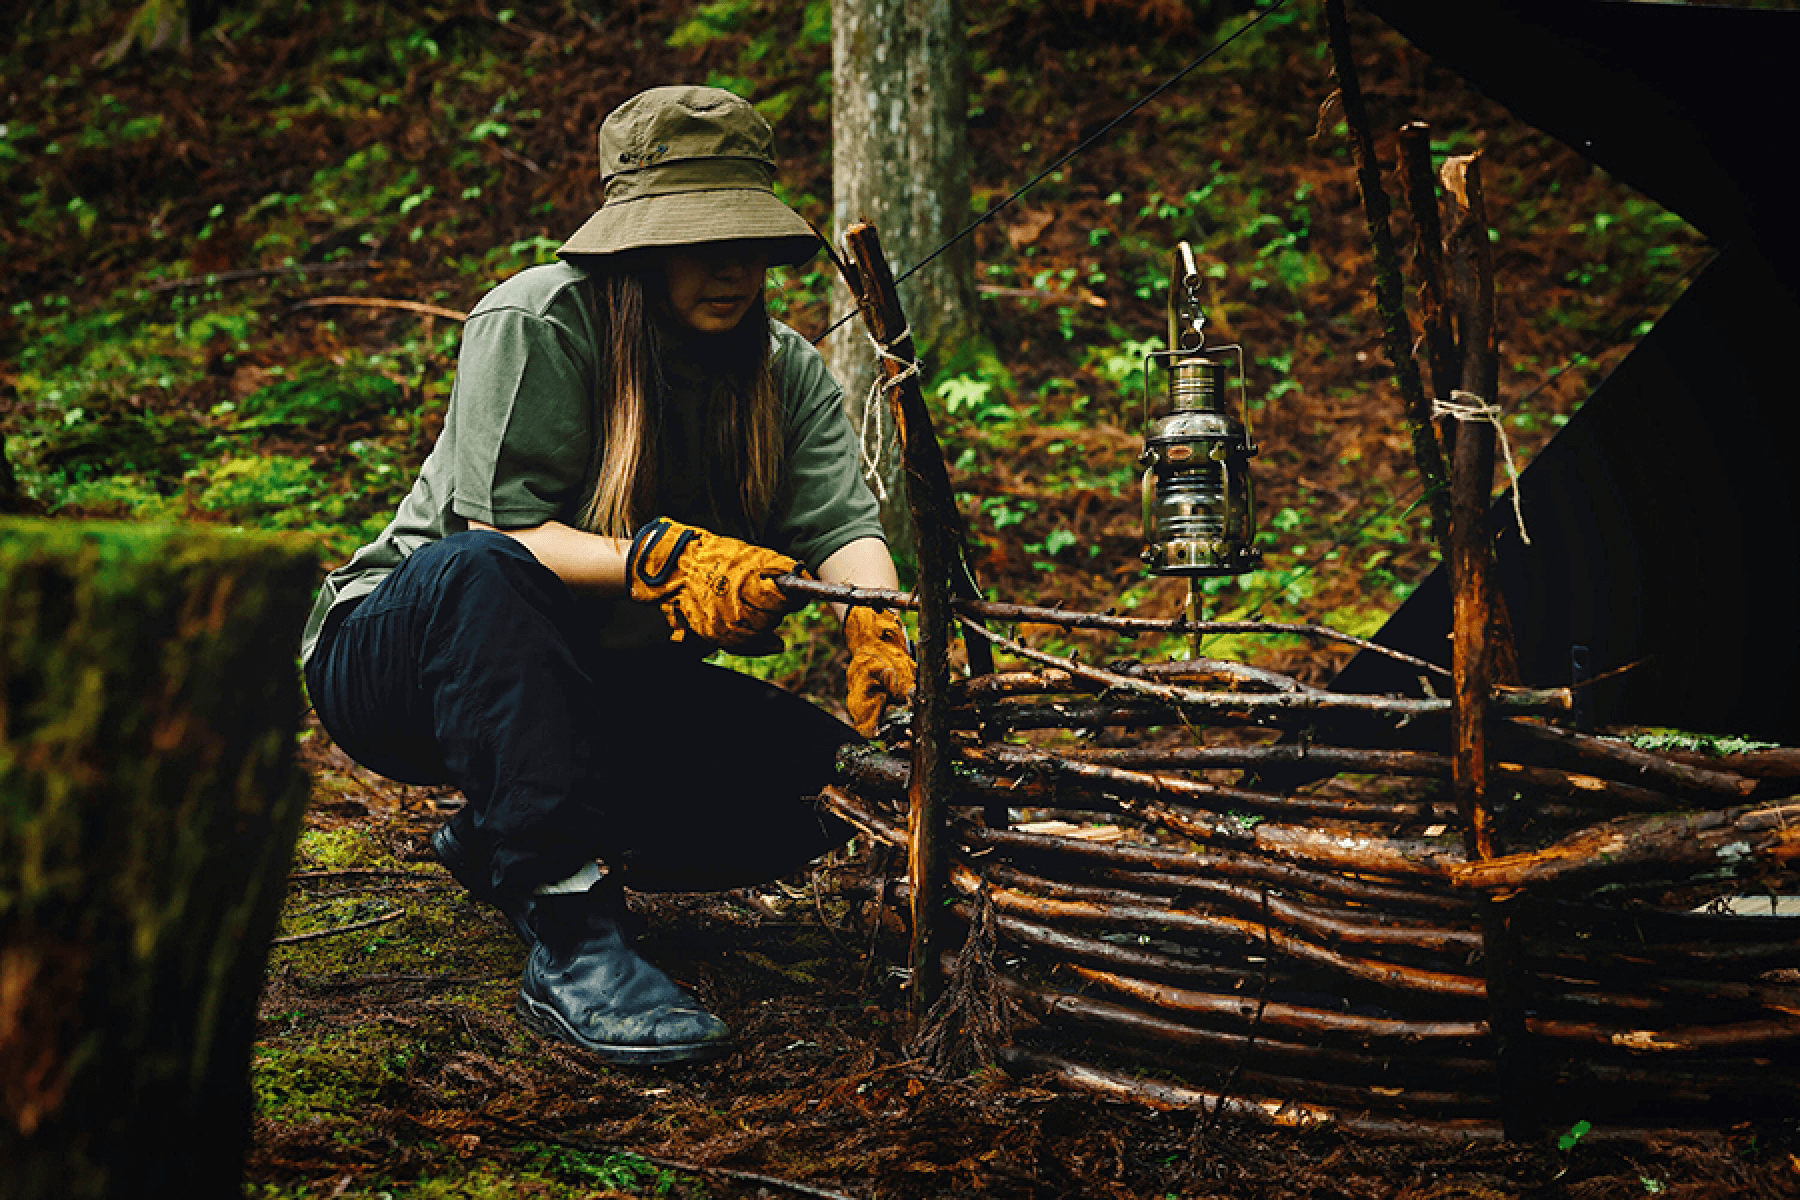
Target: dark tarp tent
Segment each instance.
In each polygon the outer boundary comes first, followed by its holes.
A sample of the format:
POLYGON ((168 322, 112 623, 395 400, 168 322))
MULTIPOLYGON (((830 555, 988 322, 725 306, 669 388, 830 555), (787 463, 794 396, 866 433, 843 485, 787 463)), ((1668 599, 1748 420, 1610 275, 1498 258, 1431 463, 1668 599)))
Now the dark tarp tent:
MULTIPOLYGON (((1800 58, 1800 12, 1585 0, 1362 0, 1418 47, 1523 120, 1565 142, 1600 167, 1695 225, 1720 251, 1653 329, 1589 397, 1521 477, 1520 492, 1530 545, 1522 544, 1507 495, 1492 510, 1502 583, 1516 625, 1524 681, 1545 686, 1569 681, 1571 646, 1585 645, 1594 674, 1639 664, 1593 690, 1595 716, 1603 722, 1655 724, 1792 742, 1800 739, 1800 474, 1789 461, 1800 441, 1800 388, 1796 388, 1796 222, 1785 214, 1792 72, 1800 58)), ((1393 614, 1377 641, 1448 662, 1449 597, 1441 567, 1393 614)), ((1332 685, 1345 691, 1418 691, 1418 679, 1387 660, 1364 653, 1350 663, 1332 685)))

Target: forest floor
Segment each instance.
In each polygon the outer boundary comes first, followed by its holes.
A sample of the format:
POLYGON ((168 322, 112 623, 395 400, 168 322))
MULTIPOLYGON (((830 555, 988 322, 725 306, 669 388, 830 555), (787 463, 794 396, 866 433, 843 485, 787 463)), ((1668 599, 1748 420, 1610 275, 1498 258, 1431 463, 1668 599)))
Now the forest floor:
MULTIPOLYGON (((827 4, 752 0, 608 5, 450 0, 430 8, 321 0, 310 5, 234 5, 186 58, 167 52, 94 65, 116 26, 53 38, 28 26, 5 60, 0 127, 0 418, 8 457, 34 508, 53 516, 201 520, 295 532, 337 562, 383 525, 442 423, 461 313, 504 276, 547 257, 593 204, 592 132, 603 113, 644 86, 688 78, 733 86, 777 119, 786 197, 823 225, 829 217, 827 4)), ((1649 1144, 1449 1145, 1287 1131, 1101 1102, 989 1071, 948 1083, 922 1080, 908 1056, 894 948, 858 922, 844 885, 870 866, 854 856, 769 887, 715 896, 637 898, 652 918, 644 947, 735 1026, 737 1049, 716 1064, 653 1073, 603 1069, 529 1037, 509 1017, 523 949, 431 863, 425 840, 458 797, 392 785, 352 766, 314 726, 302 738, 315 791, 282 933, 378 925, 274 948, 253 1072, 259 1111, 249 1179, 266 1197, 691 1195, 1004 1196, 1719 1196, 1800 1194, 1800 1150, 1792 1123, 1673 1135, 1649 1144)), ((1318 115, 1332 87, 1317 3, 1291 0, 1284 9, 974 235, 989 349, 936 348, 931 390, 953 476, 978 539, 982 584, 1005 600, 1174 615, 1183 585, 1144 577, 1137 556, 1138 360, 1163 332, 1169 251, 1188 237, 1207 263, 1212 330, 1246 347, 1265 569, 1209 586, 1209 614, 1323 622, 1369 634, 1435 562, 1370 294, 1369 254, 1341 125, 1318 115)), ((1484 151, 1499 273, 1506 428, 1523 466, 1710 254, 1687 225, 1515 121, 1372 21, 1358 20, 1359 57, 1378 132, 1426 119, 1440 154, 1484 151)), ((1157 0, 1023 0, 983 8, 972 31, 971 134, 977 209, 995 201, 1211 44, 1177 5, 1157 0)), ((790 652, 755 669, 841 713, 842 651, 818 614, 798 615, 790 652)), ((1300 641, 1219 640, 1207 649, 1323 681, 1343 660, 1300 641)), ((780 315, 811 335, 834 315, 825 270, 815 263, 780 279, 780 315)), ((1169 645, 1034 631, 1034 644, 1152 657, 1169 645)))
POLYGON ((1556 1134, 1523 1145, 1371 1137, 1330 1129, 1277 1129, 1236 1116, 1165 1112, 1063 1091, 992 1068, 948 1080, 930 1077, 910 1054, 904 996, 894 968, 905 961, 903 940, 874 928, 853 898, 869 862, 842 852, 808 874, 726 894, 630 896, 648 922, 640 947, 734 1027, 734 1050, 716 1063, 667 1069, 609 1069, 528 1033, 510 1016, 525 951, 499 913, 473 902, 432 860, 426 839, 460 799, 447 789, 400 788, 355 766, 315 728, 302 750, 316 790, 283 924, 287 937, 379 920, 380 925, 275 947, 252 1069, 259 1109, 249 1175, 257 1196, 458 1198, 630 1196, 925 1198, 1173 1197, 1462 1200, 1520 1197, 1772 1197, 1800 1195, 1800 1129, 1788 1114, 1723 1130, 1672 1132, 1634 1143, 1556 1134))

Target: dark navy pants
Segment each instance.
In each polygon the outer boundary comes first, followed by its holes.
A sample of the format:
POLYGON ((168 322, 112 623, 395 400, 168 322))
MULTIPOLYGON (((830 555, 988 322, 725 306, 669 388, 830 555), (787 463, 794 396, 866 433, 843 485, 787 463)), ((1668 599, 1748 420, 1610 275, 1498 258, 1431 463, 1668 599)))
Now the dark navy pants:
POLYGON ((493 885, 510 892, 561 879, 598 857, 640 888, 705 889, 741 886, 785 874, 849 837, 848 827, 816 812, 811 798, 832 779, 836 749, 858 737, 848 726, 798 698, 738 673, 694 661, 673 648, 629 653, 601 651, 596 634, 604 605, 570 590, 514 539, 492 531, 468 531, 419 549, 346 615, 329 623, 306 669, 309 692, 324 728, 348 755, 371 770, 404 783, 452 783, 468 798, 458 831, 492 855, 493 885))

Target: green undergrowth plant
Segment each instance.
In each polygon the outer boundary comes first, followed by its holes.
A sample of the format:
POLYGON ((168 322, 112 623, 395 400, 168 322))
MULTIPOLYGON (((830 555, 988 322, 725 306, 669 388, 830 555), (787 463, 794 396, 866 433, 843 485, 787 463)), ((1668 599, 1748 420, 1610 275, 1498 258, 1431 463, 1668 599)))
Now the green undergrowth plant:
POLYGON ((667 37, 668 46, 705 54, 709 61, 723 60, 724 65, 710 68, 703 82, 727 89, 751 101, 762 115, 778 127, 797 109, 827 112, 831 96, 828 70, 795 71, 798 64, 817 60, 828 65, 830 38, 830 0, 807 0, 802 6, 779 5, 772 0, 713 0, 698 5, 667 37))
POLYGON ((259 344, 272 331, 248 294, 227 294, 216 285, 158 295, 142 289, 115 293, 100 307, 82 310, 63 300, 14 305, 11 315, 27 331, 12 382, 18 398, 7 424, 7 453, 24 486, 50 513, 202 520, 318 534, 334 554, 345 554, 382 526, 427 451, 448 396, 455 329, 426 334, 415 326, 384 349, 343 348, 328 358, 303 357, 273 362, 259 344))

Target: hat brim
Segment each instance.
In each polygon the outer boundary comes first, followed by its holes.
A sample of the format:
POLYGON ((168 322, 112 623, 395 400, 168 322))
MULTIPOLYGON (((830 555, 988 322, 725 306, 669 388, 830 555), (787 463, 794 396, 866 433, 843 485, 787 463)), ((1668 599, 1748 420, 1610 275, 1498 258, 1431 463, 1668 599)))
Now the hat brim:
POLYGON ((821 243, 809 224, 768 190, 757 188, 736 188, 647 195, 602 206, 558 249, 559 256, 597 257, 648 249, 670 248, 726 241, 767 242, 770 265, 792 265, 806 261, 818 250, 821 243))

